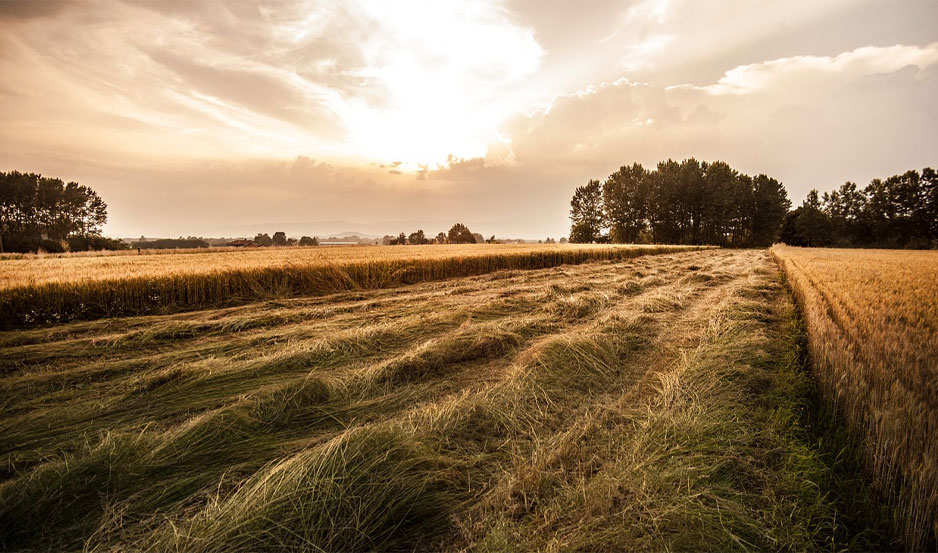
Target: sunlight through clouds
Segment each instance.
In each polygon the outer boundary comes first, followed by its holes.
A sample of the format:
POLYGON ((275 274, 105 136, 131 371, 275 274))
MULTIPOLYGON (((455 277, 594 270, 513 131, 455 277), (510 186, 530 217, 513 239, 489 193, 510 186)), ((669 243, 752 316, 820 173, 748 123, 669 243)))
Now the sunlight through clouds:
POLYGON ((450 154, 474 156, 483 154, 487 143, 497 137, 493 129, 500 119, 524 107, 512 103, 502 89, 536 70, 543 52, 529 29, 520 26, 497 4, 486 2, 379 2, 363 2, 362 8, 379 22, 380 31, 363 44, 365 66, 346 73, 361 79, 362 86, 378 86, 387 92, 381 106, 361 101, 346 105, 342 114, 349 129, 349 142, 358 150, 348 153, 388 160, 404 160, 423 163, 440 163, 450 154))
POLYGON ((233 214, 246 221, 390 218, 385 212, 417 224, 430 214, 490 228, 492 232, 558 236, 567 231, 570 189, 586 179, 605 176, 623 164, 689 156, 723 159, 749 173, 768 172, 783 180, 796 204, 809 188, 835 186, 845 177, 858 181, 932 163, 938 144, 931 128, 938 124, 938 26, 924 24, 938 18, 938 3, 907 0, 787 0, 598 0, 582 6, 559 0, 467 0, 386 2, 378 0, 59 0, 49 3, 0 0, 0 168, 38 171, 93 184, 114 208, 109 233, 136 229, 153 234, 176 229, 180 221, 218 231, 233 214), (163 190, 173 216, 134 211, 154 187, 163 190))

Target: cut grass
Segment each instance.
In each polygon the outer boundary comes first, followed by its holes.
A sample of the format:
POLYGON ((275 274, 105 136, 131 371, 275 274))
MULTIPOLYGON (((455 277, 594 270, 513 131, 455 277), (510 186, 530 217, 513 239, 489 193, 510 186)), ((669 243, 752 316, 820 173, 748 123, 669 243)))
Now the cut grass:
POLYGON ((191 314, 80 323, 0 334, 0 342, 12 344, 2 385, 0 436, 7 467, 0 489, 0 548, 171 551, 519 550, 836 549, 846 545, 838 522, 858 514, 840 511, 826 458, 798 423, 805 393, 785 329, 791 307, 764 252, 718 250, 667 254, 631 261, 504 273, 324 299, 294 299, 191 314), (48 352, 69 343, 73 354, 62 361, 48 352), (685 279, 688 264, 714 279, 685 279), (235 327, 243 329, 228 338, 218 330, 235 327), (282 323, 252 324, 272 316, 282 323))

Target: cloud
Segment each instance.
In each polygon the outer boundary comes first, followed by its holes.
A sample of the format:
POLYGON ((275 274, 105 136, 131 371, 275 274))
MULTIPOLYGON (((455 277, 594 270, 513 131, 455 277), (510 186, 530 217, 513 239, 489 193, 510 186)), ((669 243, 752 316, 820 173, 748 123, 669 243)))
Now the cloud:
POLYGON ((195 234, 241 222, 322 219, 424 221, 428 232, 446 220, 463 220, 487 235, 557 236, 565 230, 571 188, 634 161, 649 165, 669 157, 720 158, 749 173, 766 172, 783 179, 796 201, 809 187, 829 187, 935 163, 938 84, 937 30, 938 3, 848 2, 744 0, 599 0, 588 7, 561 1, 477 0, 382 2, 378 0, 267 0, 263 3, 220 0, 74 0, 70 2, 0 2, 0 169, 37 170, 99 187, 112 209, 112 228, 118 233, 195 234))
POLYGON ((191 61, 188 57, 163 50, 157 50, 149 53, 150 58, 172 72, 182 90, 190 89, 242 107, 254 113, 275 118, 294 125, 313 130, 318 137, 329 139, 341 139, 342 123, 337 114, 329 108, 330 93, 310 87, 304 90, 278 71, 267 68, 243 68, 217 67, 191 61))
POLYGON ((164 154, 190 156, 194 149, 182 133, 202 135, 197 151, 214 150, 215 155, 297 155, 311 150, 322 156, 359 160, 404 158, 422 162, 442 162, 450 151, 464 154, 483 152, 498 119, 524 106, 506 91, 537 68, 543 53, 530 28, 520 24, 499 0, 456 1, 443 4, 415 0, 402 2, 278 0, 261 4, 212 0, 197 2, 137 0, 103 0, 75 10, 8 6, 8 12, 35 16, 26 23, 7 26, 0 40, 0 69, 4 73, 9 127, 32 128, 16 137, 26 147, 48 147, 51 140, 63 155, 65 144, 35 127, 74 127, 100 137, 78 147, 86 150, 99 141, 109 155, 141 156, 144 142, 164 154), (89 124, 89 112, 134 119, 151 126, 149 136, 141 128, 131 143, 89 124))
POLYGON ((796 198, 812 187, 830 188, 851 177, 861 181, 935 161, 938 139, 932 130, 938 125, 938 43, 928 46, 864 47, 832 57, 802 55, 733 68, 715 83, 704 86, 684 85, 665 87, 622 80, 585 89, 574 94, 557 98, 549 108, 515 120, 503 128, 521 172, 543 166, 583 173, 583 178, 604 176, 620 165, 636 161, 648 164, 671 157, 721 158, 746 171, 771 173, 782 178, 796 198))
POLYGON ((54 16, 69 5, 75 3, 75 0, 5 0, 0 2, 0 20, 23 20, 35 18, 41 18, 54 16))

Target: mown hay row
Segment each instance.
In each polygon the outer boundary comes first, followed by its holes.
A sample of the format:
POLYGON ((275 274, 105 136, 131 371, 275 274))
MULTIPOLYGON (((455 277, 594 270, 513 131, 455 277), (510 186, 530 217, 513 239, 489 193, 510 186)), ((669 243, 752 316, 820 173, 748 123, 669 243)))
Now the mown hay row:
POLYGON ((863 443, 866 464, 883 496, 895 507, 895 525, 911 550, 934 548, 938 542, 938 385, 938 254, 931 252, 832 250, 774 247, 771 253, 783 269, 801 307, 808 335, 808 344, 816 380, 824 393, 863 443))
MULTIPOLYGON (((599 356, 619 339, 632 339, 612 327, 613 335, 597 335, 595 347, 566 335, 575 327, 589 324, 619 303, 631 304, 660 285, 657 281, 644 292, 631 287, 628 296, 617 291, 620 280, 634 281, 626 264, 572 267, 518 276, 512 287, 522 294, 502 297, 499 291, 510 291, 505 278, 481 277, 478 287, 486 301, 464 292, 443 295, 447 308, 423 298, 418 304, 428 308, 421 321, 400 318, 403 310, 395 303, 368 314, 372 326, 392 323, 409 349, 391 348, 374 357, 355 347, 350 359, 329 353, 347 337, 354 340, 356 320, 322 327, 330 333, 312 333, 310 342, 291 343, 290 337, 315 328, 319 321, 261 331, 265 343, 272 340, 287 350, 272 356, 252 345, 252 337, 215 359, 140 370, 146 378, 107 370, 108 356, 101 360, 102 383, 93 386, 79 378, 59 393, 54 385, 45 396, 27 402, 30 409, 0 428, 16 458, 33 459, 0 486, 0 521, 7 530, 4 544, 73 543, 76 538, 88 539, 91 531, 116 532, 124 537, 96 537, 93 542, 125 539, 125 530, 135 534, 164 518, 154 506, 174 515, 200 502, 200 495, 243 480, 266 464, 312 446, 350 426, 356 427, 397 416, 423 401, 431 404, 464 387, 485 386, 488 370, 496 379, 520 348, 535 340, 538 366, 536 387, 553 390, 551 401, 561 403, 567 399, 563 378, 576 387, 591 386, 588 376, 599 356), (310 362, 303 350, 320 351, 320 341, 326 340, 324 363, 310 362), (200 412, 206 397, 220 407, 200 412), (81 427, 87 429, 86 443, 76 445, 81 427), (176 417, 190 407, 193 417, 184 422, 176 417), (165 371, 183 371, 167 381, 165 371), (448 322, 442 327, 435 322, 441 316, 448 322), (231 383, 228 373, 242 377, 231 383), (553 356, 563 362, 547 363, 553 356)), ((710 256, 708 251, 648 259, 649 264, 672 265, 685 256, 710 256)), ((129 326, 125 331, 135 336, 151 327, 162 329, 167 318, 152 318, 148 325, 129 326)), ((35 377, 62 369, 52 356, 35 369, 35 377)), ((414 292, 440 287, 454 291, 468 286, 467 281, 429 284, 414 292)), ((183 338, 175 346, 201 351, 200 341, 183 338)), ((503 403, 514 407, 526 395, 517 393, 503 403)), ((361 294, 360 302, 368 305, 379 292, 361 294)), ((483 440, 496 440, 495 434, 475 436, 483 440)), ((677 273, 667 275, 672 282, 681 276, 677 273)))
POLYGON ((502 270, 529 270, 596 261, 618 261, 648 254, 669 253, 701 249, 689 246, 635 246, 504 253, 487 255, 455 256, 409 260, 394 259, 330 264, 300 265, 245 269, 206 273, 169 273, 164 276, 116 278, 96 280, 50 282, 9 287, 0 292, 0 329, 85 319, 174 312, 212 306, 233 305, 251 300, 308 295, 322 295, 357 289, 372 289, 458 277, 479 275, 502 270))

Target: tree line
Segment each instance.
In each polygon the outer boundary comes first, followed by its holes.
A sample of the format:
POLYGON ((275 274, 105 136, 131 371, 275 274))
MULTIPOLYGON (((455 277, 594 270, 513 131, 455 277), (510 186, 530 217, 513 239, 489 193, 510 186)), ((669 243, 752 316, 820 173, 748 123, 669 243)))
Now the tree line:
POLYGON ((702 162, 692 158, 678 162, 670 159, 659 163, 655 169, 647 169, 638 163, 622 167, 603 181, 591 180, 585 185, 576 188, 571 203, 571 224, 570 241, 578 243, 600 242, 629 243, 708 244, 737 247, 768 246, 777 239, 791 203, 780 181, 762 174, 753 177, 737 171, 722 161, 702 162))
POLYGON ((153 239, 149 240, 143 239, 132 243, 131 247, 135 249, 187 249, 206 248, 211 247, 209 243, 201 238, 193 237, 183 238, 182 237, 175 239, 153 239))
POLYGON ((387 235, 382 238, 382 245, 415 245, 438 244, 468 244, 488 242, 495 242, 494 236, 487 240, 480 233, 474 233, 465 225, 461 223, 455 223, 446 233, 442 232, 438 233, 435 237, 428 237, 422 229, 420 229, 408 235, 401 231, 397 236, 387 235))
POLYGON ((836 190, 819 195, 818 190, 811 190, 802 205, 787 214, 779 239, 789 245, 807 246, 912 248, 925 249, 938 247, 938 173, 928 166, 920 172, 913 170, 883 179, 875 179, 862 189, 852 182, 846 182, 836 190))
POLYGON ((107 249, 127 248, 122 242, 101 236, 101 227, 107 220, 107 205, 93 189, 74 182, 65 183, 60 179, 43 177, 38 173, 0 172, 0 252, 33 252, 41 249, 50 252, 70 250, 107 249))

